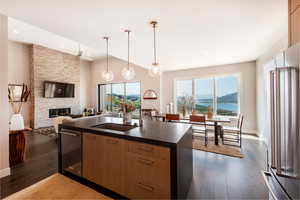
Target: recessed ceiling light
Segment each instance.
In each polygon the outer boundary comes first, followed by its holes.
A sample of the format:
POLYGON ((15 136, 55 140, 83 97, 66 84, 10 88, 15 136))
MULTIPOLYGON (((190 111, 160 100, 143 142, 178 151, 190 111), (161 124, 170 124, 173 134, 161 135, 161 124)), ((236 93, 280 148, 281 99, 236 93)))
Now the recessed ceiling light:
POLYGON ((19 34, 19 31, 15 29, 13 31, 14 34, 19 34))

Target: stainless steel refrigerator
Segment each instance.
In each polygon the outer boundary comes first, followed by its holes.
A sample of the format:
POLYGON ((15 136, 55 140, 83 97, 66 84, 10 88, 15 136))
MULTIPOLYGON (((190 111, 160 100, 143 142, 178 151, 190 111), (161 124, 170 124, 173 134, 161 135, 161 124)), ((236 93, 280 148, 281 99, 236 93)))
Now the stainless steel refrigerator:
POLYGON ((300 171, 300 155, 299 116, 300 105, 299 90, 299 66, 300 48, 298 44, 274 58, 268 65, 265 70, 267 103, 268 111, 268 128, 265 129, 268 133, 268 167, 267 171, 263 172, 263 176, 270 191, 270 199, 300 199, 300 183, 299 179, 300 171))

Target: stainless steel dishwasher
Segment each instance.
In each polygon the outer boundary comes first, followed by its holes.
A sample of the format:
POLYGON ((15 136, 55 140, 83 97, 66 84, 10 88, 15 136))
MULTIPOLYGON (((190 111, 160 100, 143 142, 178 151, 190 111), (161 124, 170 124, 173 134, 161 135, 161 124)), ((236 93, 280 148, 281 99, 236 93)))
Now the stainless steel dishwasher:
POLYGON ((60 145, 61 161, 60 163, 62 172, 65 171, 69 172, 78 176, 82 176, 82 133, 78 131, 75 131, 66 129, 62 129, 60 132, 60 145))

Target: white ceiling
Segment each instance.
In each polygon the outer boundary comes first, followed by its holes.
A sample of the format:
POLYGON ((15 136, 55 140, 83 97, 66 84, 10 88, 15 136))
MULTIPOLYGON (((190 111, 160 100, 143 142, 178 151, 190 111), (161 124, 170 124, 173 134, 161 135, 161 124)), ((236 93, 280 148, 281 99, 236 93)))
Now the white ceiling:
POLYGON ((101 38, 106 35, 111 37, 110 54, 121 59, 127 59, 127 35, 123 31, 128 28, 132 30, 131 59, 133 63, 146 67, 150 66, 153 61, 153 44, 152 31, 149 21, 154 19, 159 21, 158 34, 158 60, 164 71, 233 63, 254 60, 260 56, 287 32, 287 0, 150 0, 111 0, 107 1, 101 0, 42 0, 0 0, 0 12, 13 18, 10 22, 10 38, 20 41, 26 41, 31 43, 35 40, 39 43, 56 49, 63 48, 76 52, 77 42, 85 45, 86 56, 94 58, 105 54, 105 43, 101 38), (34 26, 26 25, 26 23, 34 26))

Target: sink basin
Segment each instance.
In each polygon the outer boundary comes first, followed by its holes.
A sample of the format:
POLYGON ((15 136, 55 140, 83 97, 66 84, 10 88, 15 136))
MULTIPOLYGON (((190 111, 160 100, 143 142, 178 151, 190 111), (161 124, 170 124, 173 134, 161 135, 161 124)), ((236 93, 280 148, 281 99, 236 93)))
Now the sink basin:
POLYGON ((106 129, 110 130, 121 131, 125 132, 130 130, 134 128, 136 128, 136 126, 132 125, 117 124, 113 123, 107 123, 103 124, 100 124, 92 127, 97 128, 106 129))

